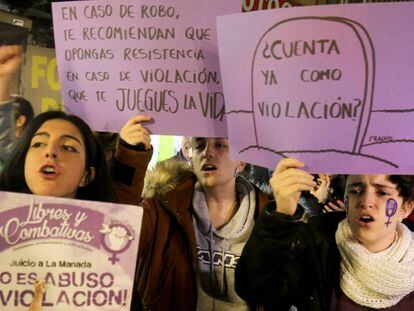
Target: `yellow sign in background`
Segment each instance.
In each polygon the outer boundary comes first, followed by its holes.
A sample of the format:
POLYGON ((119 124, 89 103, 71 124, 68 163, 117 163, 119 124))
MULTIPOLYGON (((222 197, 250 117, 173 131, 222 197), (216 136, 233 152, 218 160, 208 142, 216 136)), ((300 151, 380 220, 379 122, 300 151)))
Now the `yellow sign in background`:
POLYGON ((31 102, 35 112, 35 114, 50 110, 64 110, 64 106, 61 97, 61 86, 58 75, 56 58, 54 49, 32 46, 28 46, 25 55, 25 63, 23 67, 21 83, 21 95, 26 98, 31 102))

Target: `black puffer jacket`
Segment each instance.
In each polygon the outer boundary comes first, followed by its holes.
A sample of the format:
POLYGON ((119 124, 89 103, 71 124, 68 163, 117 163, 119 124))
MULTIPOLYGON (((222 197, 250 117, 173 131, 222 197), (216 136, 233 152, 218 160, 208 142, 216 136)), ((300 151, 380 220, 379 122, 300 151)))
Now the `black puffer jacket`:
MULTIPOLYGON (((345 212, 331 212, 309 218, 307 223, 297 221, 300 215, 291 217, 275 212, 276 207, 274 202, 270 202, 257 221, 251 236, 244 249, 236 269, 235 280, 237 293, 248 302, 265 306, 266 310, 289 310, 293 304, 301 311, 348 310, 346 311, 374 310, 360 306, 345 296, 339 288, 339 276, 340 256, 335 239, 335 235, 339 222, 345 218, 345 212)), ((414 292, 406 296, 396 305, 382 310, 396 311, 411 310, 414 303, 414 292)))
POLYGON ((345 217, 345 213, 339 212, 326 213, 316 217, 311 217, 308 222, 294 221, 280 213, 275 212, 275 203, 271 201, 266 208, 266 212, 259 217, 252 234, 244 249, 236 270, 236 290, 241 297, 252 303, 263 305, 268 310, 288 310, 294 304, 299 310, 314 311, 329 310, 329 303, 332 292, 339 283, 339 269, 340 255, 335 242, 335 234, 339 222, 345 217))

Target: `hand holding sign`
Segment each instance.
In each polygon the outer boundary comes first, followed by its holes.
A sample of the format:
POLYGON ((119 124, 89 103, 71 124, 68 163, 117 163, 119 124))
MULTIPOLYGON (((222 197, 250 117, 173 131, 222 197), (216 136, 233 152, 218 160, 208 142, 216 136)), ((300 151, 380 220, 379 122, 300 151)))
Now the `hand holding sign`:
POLYGON ((39 311, 41 310, 43 297, 46 289, 45 288, 45 281, 43 280, 36 280, 34 284, 35 289, 34 292, 34 296, 32 302, 30 306, 29 311, 39 311))
POLYGON ((131 117, 120 131, 120 137, 127 143, 134 146, 141 144, 143 144, 146 150, 151 149, 151 139, 149 131, 142 125, 142 122, 150 121, 153 119, 149 116, 145 115, 140 115, 142 116, 137 116, 131 117))
POLYGON ((301 169, 305 164, 297 159, 291 158, 287 158, 280 161, 275 170, 274 174, 270 180, 270 184, 276 201, 276 207, 278 212, 289 215, 295 214, 299 198, 302 191, 310 191, 316 186, 316 182, 313 181, 313 176, 301 169))

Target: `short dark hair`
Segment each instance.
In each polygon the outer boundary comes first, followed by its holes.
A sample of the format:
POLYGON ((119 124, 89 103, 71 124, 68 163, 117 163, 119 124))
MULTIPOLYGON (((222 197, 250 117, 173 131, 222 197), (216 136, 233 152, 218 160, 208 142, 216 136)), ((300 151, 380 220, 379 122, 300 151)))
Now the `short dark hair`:
POLYGON ((85 144, 86 154, 86 168, 95 167, 95 177, 87 186, 79 187, 76 195, 76 199, 109 202, 116 202, 116 197, 114 187, 106 163, 103 149, 101 145, 94 135, 90 128, 83 120, 76 116, 67 114, 61 111, 48 111, 40 114, 34 118, 30 124, 25 130, 21 138, 13 150, 11 155, 0 177, 0 190, 16 192, 31 193, 25 179, 24 172, 25 159, 32 139, 34 135, 42 125, 48 120, 57 119, 68 121, 78 128, 81 133, 85 144))
POLYGON ((25 129, 29 123, 33 120, 34 116, 34 111, 32 106, 30 102, 24 98, 19 96, 15 96, 14 98, 14 102, 13 104, 15 112, 15 120, 17 120, 19 116, 23 115, 24 116, 26 117, 26 121, 24 125, 25 129))
POLYGON ((389 175, 389 180, 393 183, 397 185, 397 189, 404 202, 414 201, 414 176, 412 175, 389 175))

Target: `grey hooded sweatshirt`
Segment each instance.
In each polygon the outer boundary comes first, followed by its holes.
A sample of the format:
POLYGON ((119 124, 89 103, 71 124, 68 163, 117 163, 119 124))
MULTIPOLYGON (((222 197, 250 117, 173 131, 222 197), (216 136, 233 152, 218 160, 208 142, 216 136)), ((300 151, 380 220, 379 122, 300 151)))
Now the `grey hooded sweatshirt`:
POLYGON ((204 193, 196 185, 193 198, 194 214, 193 218, 197 245, 197 257, 199 270, 198 287, 198 297, 197 310, 239 310, 237 311, 249 310, 247 303, 239 297, 235 291, 234 284, 234 273, 236 265, 244 246, 251 234, 254 224, 254 216, 256 205, 255 189, 250 183, 242 177, 237 177, 236 182, 236 188, 238 199, 240 203, 239 207, 236 213, 226 225, 218 230, 213 227, 209 216, 204 193))

